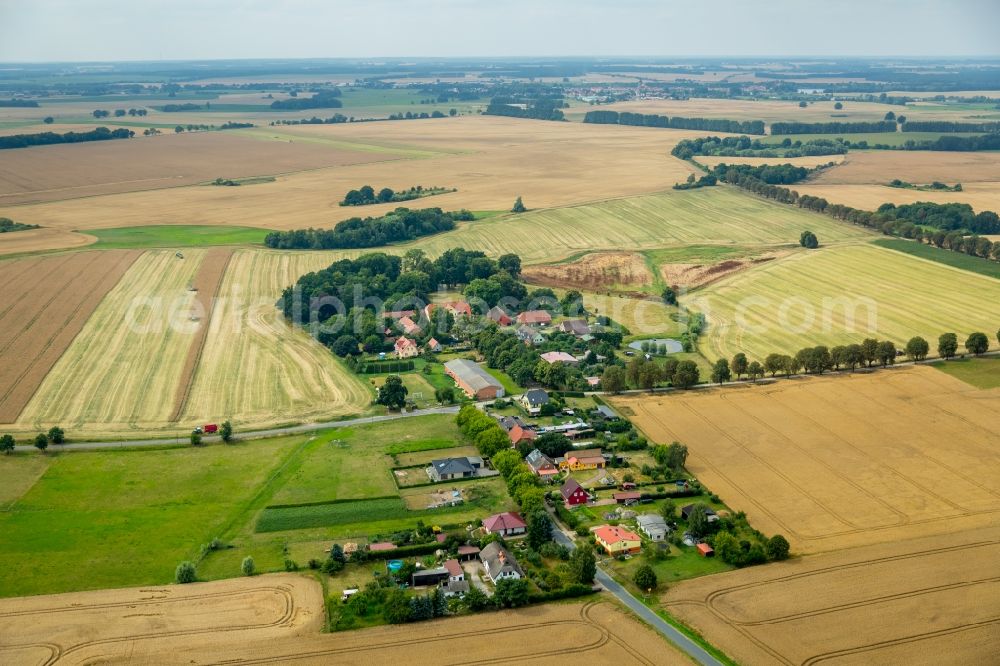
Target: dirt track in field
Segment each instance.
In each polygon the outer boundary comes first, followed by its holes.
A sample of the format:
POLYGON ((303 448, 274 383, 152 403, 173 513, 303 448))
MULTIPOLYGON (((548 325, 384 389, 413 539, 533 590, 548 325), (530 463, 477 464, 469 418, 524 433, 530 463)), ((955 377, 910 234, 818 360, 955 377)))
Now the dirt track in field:
POLYGON ((625 252, 601 252, 588 254, 572 262, 526 266, 522 272, 524 279, 532 283, 555 288, 601 291, 613 290, 618 291, 636 290, 653 283, 653 277, 641 254, 625 252))
POLYGON ((174 585, 0 600, 0 662, 43 664, 192 664, 229 663, 364 664, 389 663, 446 664, 520 663, 549 664, 608 663, 645 665, 690 663, 655 633, 607 602, 556 604, 411 624, 321 635, 324 617, 323 592, 317 581, 298 575, 278 574, 180 586, 174 585))
POLYGON ((177 421, 184 411, 198 365, 204 348, 220 286, 232 255, 232 250, 227 248, 213 248, 207 252, 193 281, 193 287, 198 291, 193 310, 200 318, 199 326, 192 341, 178 385, 174 405, 174 410, 169 421, 177 421))
POLYGON ((4 304, 0 306, 0 423, 11 423, 15 421, 48 373, 82 328, 107 292, 113 288, 141 253, 133 251, 111 250, 7 261, 0 264, 0 284, 4 285, 6 295, 4 304))

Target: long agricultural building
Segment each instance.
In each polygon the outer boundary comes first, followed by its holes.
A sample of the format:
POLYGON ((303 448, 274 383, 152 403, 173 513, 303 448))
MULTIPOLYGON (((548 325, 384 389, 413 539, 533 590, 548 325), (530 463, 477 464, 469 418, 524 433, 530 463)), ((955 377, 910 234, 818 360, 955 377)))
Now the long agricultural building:
POLYGON ((477 400, 491 400, 505 396, 505 391, 501 383, 478 364, 466 359, 454 359, 444 364, 446 374, 453 378, 460 389, 468 396, 477 400))

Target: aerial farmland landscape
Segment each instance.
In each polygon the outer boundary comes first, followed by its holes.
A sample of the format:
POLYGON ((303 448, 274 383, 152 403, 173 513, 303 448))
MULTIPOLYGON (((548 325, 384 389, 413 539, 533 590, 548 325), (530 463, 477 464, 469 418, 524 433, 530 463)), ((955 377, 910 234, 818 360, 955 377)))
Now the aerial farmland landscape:
POLYGON ((204 2, 152 0, 128 13, 112 0, 0 2, 0 427, 0 664, 420 664, 987 665, 1000 656, 1000 206, 1000 8, 986 0, 814 3, 547 2, 204 2))

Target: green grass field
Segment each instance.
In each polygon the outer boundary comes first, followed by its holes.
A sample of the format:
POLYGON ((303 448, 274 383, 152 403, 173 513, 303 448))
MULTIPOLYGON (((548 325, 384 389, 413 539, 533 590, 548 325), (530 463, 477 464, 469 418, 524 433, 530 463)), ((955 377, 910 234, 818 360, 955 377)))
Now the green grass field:
POLYGON ((387 454, 411 444, 421 446, 440 443, 454 446, 461 443, 461 436, 451 415, 432 415, 428 416, 335 430, 309 445, 301 465, 274 496, 270 504, 291 504, 388 496, 398 494, 389 469, 392 462, 387 454))
POLYGON ((420 240, 412 244, 435 256, 455 245, 482 251, 495 256, 512 251, 517 252, 525 263, 546 263, 588 250, 650 249, 684 245, 769 246, 796 243, 802 230, 811 229, 826 243, 871 237, 871 232, 793 207, 777 204, 745 194, 729 187, 717 187, 611 200, 594 204, 534 211, 521 215, 464 224, 454 231, 420 240))
POLYGON ((698 292, 687 305, 706 314, 710 328, 700 341, 700 349, 708 358, 730 357, 740 350, 761 361, 771 352, 794 353, 806 346, 848 344, 870 337, 893 340, 901 348, 910 337, 918 335, 933 341, 943 332, 956 332, 962 340, 972 331, 995 331, 1000 320, 1000 283, 995 279, 866 244, 800 252, 733 276, 698 292))
POLYGON ((885 238, 875 240, 873 244, 953 267, 1000 279, 1000 263, 973 256, 903 239, 885 238))
POLYGON ((249 227, 189 225, 153 225, 155 226, 131 227, 91 230, 86 233, 97 237, 98 241, 93 247, 98 249, 143 248, 176 248, 227 245, 262 245, 265 237, 269 230, 249 227))
POLYGON ((0 558, 0 597, 15 596, 171 582, 177 562, 196 558, 201 545, 224 533, 229 523, 247 511, 256 496, 267 487, 267 480, 306 437, 298 436, 236 445, 158 450, 89 452, 52 455, 23 454, 0 460, 0 478, 39 479, 32 483, 21 483, 20 495, 6 511, 0 512, 0 558), (48 466, 39 478, 39 466, 48 466))
MULTIPOLYGON (((968 358, 932 363, 931 366, 956 378, 978 388, 985 389, 1000 388, 1000 358, 994 357, 982 357, 978 358, 970 357, 968 358)), ((995 340, 987 333, 991 338, 991 347, 994 347, 995 340)))

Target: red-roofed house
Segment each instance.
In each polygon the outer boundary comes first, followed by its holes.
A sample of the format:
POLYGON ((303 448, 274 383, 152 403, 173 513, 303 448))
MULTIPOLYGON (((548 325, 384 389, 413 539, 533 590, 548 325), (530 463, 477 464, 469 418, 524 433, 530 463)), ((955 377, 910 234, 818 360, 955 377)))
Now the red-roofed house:
POLYGON ((544 326, 551 324, 552 318, 548 312, 543 310, 533 310, 520 313, 517 317, 518 323, 522 324, 544 326))
POLYGON ((396 356, 399 358, 410 358, 418 355, 419 351, 418 345, 415 341, 404 336, 400 336, 396 341, 394 347, 396 356))
POLYGON ((441 345, 435 338, 431 338, 426 345, 427 349, 433 352, 439 352, 443 349, 441 345))
POLYGON ((517 513, 507 512, 490 516, 483 520, 483 526, 488 533, 497 534, 501 536, 509 536, 525 534, 527 525, 517 513))
POLYGON ((615 556, 627 553, 635 554, 641 551, 641 538, 637 534, 619 526, 604 525, 596 528, 593 532, 597 542, 610 555, 615 556))
POLYGON ((714 552, 713 548, 706 543, 700 543, 696 545, 699 552, 703 557, 710 557, 714 556, 714 552))
POLYGON ((456 301, 442 304, 442 306, 450 312, 454 317, 467 316, 472 316, 472 310, 470 304, 465 301, 456 301))
POLYGON ((585 504, 589 501, 589 495, 574 478, 569 478, 561 488, 560 491, 565 503, 569 506, 573 506, 585 504))
POLYGON ((537 436, 536 431, 516 424, 508 433, 512 443, 512 445, 516 446, 523 441, 533 441, 537 436))
POLYGON ((421 327, 408 316, 401 317, 398 322, 405 335, 418 335, 422 331, 421 327))
POLYGON ((461 565, 457 559, 448 559, 443 564, 444 568, 448 570, 449 576, 449 580, 454 581, 459 581, 464 580, 464 572, 461 565))

